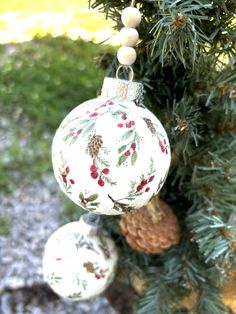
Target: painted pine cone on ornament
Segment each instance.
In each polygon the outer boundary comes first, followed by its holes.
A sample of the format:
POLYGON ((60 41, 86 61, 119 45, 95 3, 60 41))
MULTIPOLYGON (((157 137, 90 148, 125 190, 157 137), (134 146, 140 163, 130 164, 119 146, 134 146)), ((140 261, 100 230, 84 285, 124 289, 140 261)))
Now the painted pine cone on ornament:
POLYGON ((134 250, 145 253, 154 254, 158 254, 168 249, 172 246, 178 243, 180 236, 180 232, 179 225, 177 219, 172 210, 165 202, 156 197, 146 206, 143 207, 134 212, 127 213, 123 215, 120 221, 120 228, 128 243, 134 250))

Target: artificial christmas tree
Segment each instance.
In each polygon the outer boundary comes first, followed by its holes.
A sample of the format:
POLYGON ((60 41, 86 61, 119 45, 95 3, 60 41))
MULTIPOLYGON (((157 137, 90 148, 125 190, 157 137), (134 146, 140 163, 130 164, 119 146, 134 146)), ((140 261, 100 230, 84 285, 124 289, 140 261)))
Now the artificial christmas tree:
MULTIPOLYGON (((197 301, 191 309, 185 310, 190 313, 211 314, 228 313, 229 309, 223 303, 220 292, 221 284, 235 272, 236 262, 236 236, 234 231, 236 227, 236 95, 236 27, 235 23, 236 5, 235 0, 174 1, 136 0, 136 6, 142 14, 142 21, 138 28, 140 40, 136 49, 138 57, 134 66, 135 80, 140 81, 144 84, 146 92, 144 103, 159 117, 168 134, 172 151, 172 161, 169 175, 160 195, 174 210, 180 223, 181 237, 179 244, 160 254, 155 255, 139 253, 129 247, 119 228, 119 217, 103 217, 104 224, 120 248, 120 265, 128 270, 131 279, 135 274, 145 278, 145 286, 135 305, 135 313, 142 314, 184 313, 177 309, 181 299, 196 291, 197 301)), ((122 29, 121 13, 130 3, 129 1, 107 0, 90 0, 90 5, 98 8, 117 23, 117 29, 122 29)), ((108 71, 113 77, 118 65, 115 59, 108 71)), ((108 55, 107 60, 113 61, 108 55)))

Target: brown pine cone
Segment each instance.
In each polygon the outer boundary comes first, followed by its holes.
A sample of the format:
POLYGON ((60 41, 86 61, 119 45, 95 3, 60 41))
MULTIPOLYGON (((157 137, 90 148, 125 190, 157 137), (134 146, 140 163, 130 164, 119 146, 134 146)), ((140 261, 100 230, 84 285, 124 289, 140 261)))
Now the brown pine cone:
POLYGON ((96 157, 97 156, 102 145, 103 144, 102 137, 101 135, 94 135, 91 139, 88 144, 89 153, 92 158, 96 157))
POLYGON ((180 230, 179 225, 177 219, 172 210, 165 202, 156 197, 147 205, 135 211, 130 212, 123 215, 120 221, 120 227, 123 234, 126 238, 126 240, 131 247, 137 251, 152 254, 156 254, 160 253, 174 245, 178 243, 180 236, 180 230))
POLYGON ((151 133, 155 135, 156 134, 156 130, 152 122, 149 118, 143 118, 143 119, 145 122, 148 128, 151 132, 151 133))

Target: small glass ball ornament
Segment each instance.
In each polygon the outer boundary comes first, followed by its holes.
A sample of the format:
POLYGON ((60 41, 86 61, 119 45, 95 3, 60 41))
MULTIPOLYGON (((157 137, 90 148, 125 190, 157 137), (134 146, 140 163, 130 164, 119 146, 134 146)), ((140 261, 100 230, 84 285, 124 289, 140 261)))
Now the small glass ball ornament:
POLYGON ((83 216, 79 221, 66 224, 57 230, 51 235, 46 244, 43 260, 43 273, 45 280, 56 293, 62 297, 73 300, 85 300, 95 297, 104 291, 110 284, 114 278, 118 255, 114 242, 102 229, 90 222, 85 222, 88 218, 88 214, 83 216))
POLYGON ((160 121, 148 109, 135 105, 143 100, 143 84, 130 81, 110 78, 105 78, 101 96, 83 103, 70 112, 61 123, 55 135, 52 146, 52 160, 55 177, 64 193, 74 202, 85 209, 99 214, 114 215, 123 213, 146 205, 152 197, 158 193, 166 178, 170 164, 170 147, 167 135, 160 121))

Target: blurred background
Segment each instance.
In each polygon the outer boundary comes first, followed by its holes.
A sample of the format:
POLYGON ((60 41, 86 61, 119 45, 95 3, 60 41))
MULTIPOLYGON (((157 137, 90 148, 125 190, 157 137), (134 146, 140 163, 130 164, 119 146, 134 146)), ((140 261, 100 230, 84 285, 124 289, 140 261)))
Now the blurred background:
POLYGON ((79 217, 79 210, 60 193, 52 173, 50 152, 53 135, 65 115, 77 105, 88 99, 95 98, 101 87, 105 73, 98 65, 105 52, 112 53, 116 50, 111 46, 118 43, 112 27, 112 23, 105 20, 104 15, 89 9, 87 0, 33 0, 9 0, 0 2, 0 313, 6 314, 47 313, 115 313, 104 296, 90 302, 70 303, 61 300, 46 287, 42 278, 41 260, 45 243, 50 234, 63 224, 79 217), (98 44, 105 41, 105 45, 98 44))

